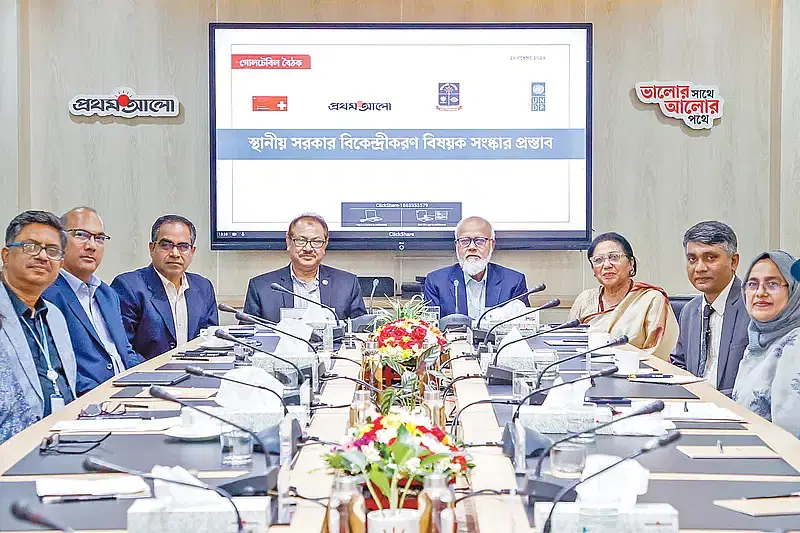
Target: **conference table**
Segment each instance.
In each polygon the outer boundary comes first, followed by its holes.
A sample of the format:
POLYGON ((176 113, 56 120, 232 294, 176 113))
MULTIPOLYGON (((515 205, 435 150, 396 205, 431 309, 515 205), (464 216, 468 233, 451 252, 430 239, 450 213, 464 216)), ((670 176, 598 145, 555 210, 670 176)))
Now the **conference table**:
MULTIPOLYGON (((648 492, 638 501, 671 503, 680 513, 681 532, 800 530, 800 515, 754 518, 713 505, 713 500, 800 492, 800 440, 745 409, 704 383, 624 389, 626 380, 605 381, 603 392, 633 391, 632 398, 661 398, 666 402, 712 402, 744 418, 744 424, 680 424, 684 444, 765 444, 780 455, 779 459, 759 460, 736 459, 696 460, 676 457, 674 449, 655 452, 642 464, 651 470, 648 492)), ((178 405, 148 397, 140 390, 116 387, 107 382, 7 441, 0 448, 0 531, 29 531, 37 528, 14 519, 8 509, 12 501, 24 499, 79 531, 125 531, 127 509, 133 500, 119 500, 41 505, 37 500, 35 480, 46 476, 86 479, 110 475, 84 473, 80 467, 82 456, 38 456, 39 445, 57 422, 75 420, 87 404, 106 402, 127 404, 129 411, 141 413, 143 417, 178 416, 178 405)), ((177 464, 197 472, 197 477, 210 484, 221 484, 250 473, 246 467, 222 467, 219 458, 219 443, 188 443, 171 441, 158 430, 136 431, 116 431, 92 453, 122 466, 147 471, 155 464, 170 466, 177 464)), ((461 531, 488 533, 535 531, 521 496, 479 495, 456 506, 461 531)), ((336 441, 346 432, 349 405, 356 387, 352 381, 327 381, 316 402, 335 408, 316 409, 306 433, 324 441, 336 441)), ((520 482, 510 461, 498 447, 470 447, 474 467, 468 480, 471 491, 514 489, 520 482)), ((309 444, 301 448, 291 469, 290 484, 306 499, 329 497, 333 477, 324 467, 325 445, 309 444)), ((501 441, 504 422, 510 418, 510 411, 481 403, 462 413, 460 436, 467 443, 501 441)), ((326 508, 315 501, 298 499, 290 525, 272 525, 271 531, 310 532, 325 531, 326 508)), ((488 386, 483 379, 463 379, 454 385, 456 402, 458 406, 510 392, 510 388, 488 386)), ((125 372, 163 371, 179 369, 188 363, 213 369, 213 363, 178 362, 172 357, 199 344, 197 339, 125 372)), ((621 455, 642 444, 642 437, 604 436, 596 438, 599 452, 621 455)), ((452 361, 453 378, 481 373, 477 359, 463 358, 452 361)), ((337 359, 332 370, 340 376, 358 377, 359 365, 337 359)), ((651 357, 643 361, 655 370, 677 375, 687 374, 668 363, 651 357)), ((219 380, 193 376, 181 386, 213 389, 219 386, 219 380)), ((360 361, 360 349, 340 349, 338 356, 360 361)), ((452 345, 452 357, 473 349, 470 345, 458 341, 452 345)), ((252 470, 256 475, 263 467, 261 454, 254 454, 252 470)), ((203 406, 214 402, 207 400, 192 402, 203 406)))

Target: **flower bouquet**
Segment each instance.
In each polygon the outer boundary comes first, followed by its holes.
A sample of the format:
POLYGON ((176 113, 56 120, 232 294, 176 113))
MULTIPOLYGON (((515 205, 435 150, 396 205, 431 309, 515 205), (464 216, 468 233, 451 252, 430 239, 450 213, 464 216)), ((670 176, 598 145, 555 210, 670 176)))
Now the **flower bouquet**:
POLYGON ((416 498, 425 475, 431 473, 443 473, 453 482, 457 476, 464 476, 474 467, 464 449, 456 439, 439 428, 429 428, 427 419, 402 410, 380 416, 364 425, 352 428, 347 436, 324 457, 327 464, 339 473, 362 476, 369 494, 366 498, 367 508, 373 510, 416 508, 416 498))

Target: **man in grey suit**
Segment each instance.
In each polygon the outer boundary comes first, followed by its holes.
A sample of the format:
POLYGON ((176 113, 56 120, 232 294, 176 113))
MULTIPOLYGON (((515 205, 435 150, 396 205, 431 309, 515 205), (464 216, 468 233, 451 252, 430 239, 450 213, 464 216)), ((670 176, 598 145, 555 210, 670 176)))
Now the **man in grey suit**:
POLYGON ((328 240, 328 225, 321 216, 313 213, 305 213, 295 218, 290 224, 286 237, 287 250, 290 257, 290 264, 283 268, 263 274, 251 279, 249 283, 243 312, 275 322, 280 321, 280 308, 305 308, 314 304, 286 293, 273 290, 270 285, 276 283, 292 292, 335 309, 339 319, 355 318, 366 314, 362 293, 357 277, 350 273, 320 264, 324 258, 328 240))
MULTIPOLYGON (((14 218, 8 226, 2 256, 3 270, 0 291, 0 313, 4 317, 0 334, 0 348, 11 365, 11 373, 21 388, 24 406, 14 407, 30 410, 31 420, 37 420, 64 406, 75 398, 76 376, 76 362, 67 326, 63 315, 57 307, 41 298, 41 294, 57 278, 63 260, 67 237, 58 218, 51 213, 40 211, 26 211, 14 218)), ((0 420, 5 420, 7 413, 0 413, 0 420)))
POLYGON ((673 364, 707 380, 711 385, 723 392, 729 393, 733 388, 739 365, 748 343, 747 329, 750 321, 741 294, 741 280, 735 275, 739 262, 736 235, 730 227, 718 221, 704 221, 686 230, 683 240, 688 278, 695 288, 704 293, 687 303, 680 314, 680 333, 678 342, 670 360, 673 364))

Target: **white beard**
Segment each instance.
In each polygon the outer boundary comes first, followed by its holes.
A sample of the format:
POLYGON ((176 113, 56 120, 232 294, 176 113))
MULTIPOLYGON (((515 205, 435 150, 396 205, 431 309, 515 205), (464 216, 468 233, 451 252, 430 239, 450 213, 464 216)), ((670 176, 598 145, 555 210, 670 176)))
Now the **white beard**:
POLYGON ((486 269, 491 259, 491 252, 486 259, 477 259, 469 258, 469 259, 458 256, 459 263, 465 273, 471 277, 478 275, 486 269))

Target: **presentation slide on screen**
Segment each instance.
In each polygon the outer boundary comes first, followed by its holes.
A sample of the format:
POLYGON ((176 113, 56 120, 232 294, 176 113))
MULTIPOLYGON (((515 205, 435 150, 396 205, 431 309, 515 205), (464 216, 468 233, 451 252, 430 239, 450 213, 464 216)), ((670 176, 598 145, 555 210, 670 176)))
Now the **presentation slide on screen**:
POLYGON ((244 243, 274 239, 280 244, 289 222, 301 212, 314 211, 325 217, 332 233, 332 241, 351 241, 351 247, 371 248, 369 240, 424 241, 427 237, 452 240, 453 229, 462 216, 479 215, 489 219, 501 236, 586 240, 590 177, 587 171, 587 33, 585 28, 435 29, 217 27, 213 31, 213 89, 215 160, 212 175, 216 243, 244 243))

